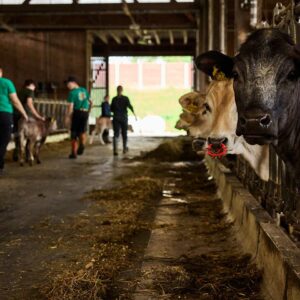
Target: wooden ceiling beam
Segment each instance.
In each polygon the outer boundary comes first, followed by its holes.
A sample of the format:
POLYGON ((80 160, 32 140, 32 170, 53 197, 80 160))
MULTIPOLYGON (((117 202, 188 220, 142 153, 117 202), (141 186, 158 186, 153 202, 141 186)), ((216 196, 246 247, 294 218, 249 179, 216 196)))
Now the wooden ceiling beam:
MULTIPOLYGON (((5 4, 1 5, 1 14, 10 15, 21 15, 19 16, 40 14, 47 15, 74 15, 80 14, 84 15, 91 14, 95 15, 112 14, 120 14, 124 15, 124 6, 121 2, 120 4, 80 4, 76 5, 68 4, 46 4, 24 5, 7 5, 5 4)), ((131 13, 137 15, 137 14, 146 15, 154 13, 159 14, 170 13, 174 14, 195 13, 199 11, 199 5, 195 3, 140 3, 137 2, 133 3, 127 3, 131 13)))
POLYGON ((159 35, 157 31, 154 31, 153 34, 157 45, 160 45, 161 43, 161 41, 159 35))
POLYGON ((116 41, 117 44, 121 44, 121 39, 115 32, 111 32, 110 34, 112 38, 116 41))
POLYGON ((183 41, 184 45, 187 45, 188 43, 188 32, 185 30, 182 31, 183 35, 183 41))
POLYGON ((174 45, 174 38, 173 31, 171 30, 169 30, 169 36, 170 44, 173 45, 174 45))
POLYGON ((103 42, 103 43, 108 44, 108 39, 106 33, 102 32, 101 33, 96 31, 93 31, 93 34, 103 42))
POLYGON ((133 44, 135 43, 134 38, 129 32, 125 31, 124 34, 128 40, 130 44, 134 45, 133 44))

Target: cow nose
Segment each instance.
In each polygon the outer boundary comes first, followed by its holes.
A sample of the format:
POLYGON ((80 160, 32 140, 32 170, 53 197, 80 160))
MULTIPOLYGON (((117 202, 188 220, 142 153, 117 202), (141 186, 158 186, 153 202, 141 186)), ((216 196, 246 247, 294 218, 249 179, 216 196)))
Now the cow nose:
POLYGON ((264 116, 260 118, 259 122, 260 126, 265 128, 269 127, 272 121, 270 116, 271 115, 268 114, 264 115, 264 116))
POLYGON ((198 138, 194 139, 192 143, 192 147, 195 152, 202 151, 204 146, 206 142, 206 139, 201 138, 198 138))
POLYGON ((209 136, 208 140, 208 144, 210 144, 214 147, 220 147, 220 145, 224 144, 225 146, 228 142, 228 139, 226 137, 216 138, 210 138, 209 136))
POLYGON ((262 116, 261 115, 253 118, 247 118, 243 116, 242 115, 239 119, 239 125, 242 127, 240 128, 244 128, 246 127, 248 123, 257 124, 261 127, 266 128, 268 128, 272 122, 271 116, 268 114, 266 114, 262 116))
POLYGON ((241 127, 245 127, 247 123, 247 122, 246 118, 242 116, 242 117, 239 118, 239 122, 241 126, 241 127))

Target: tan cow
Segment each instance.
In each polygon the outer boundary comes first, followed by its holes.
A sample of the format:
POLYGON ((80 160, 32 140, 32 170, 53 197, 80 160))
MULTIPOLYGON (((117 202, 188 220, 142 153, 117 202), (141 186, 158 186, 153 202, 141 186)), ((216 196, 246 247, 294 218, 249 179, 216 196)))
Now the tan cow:
POLYGON ((93 141, 95 137, 96 134, 97 136, 98 134, 101 145, 105 145, 105 143, 103 139, 103 134, 105 130, 108 130, 112 128, 112 122, 110 118, 106 117, 97 117, 96 120, 95 128, 92 132, 90 138, 90 144, 93 144, 93 141))
POLYGON ((184 112, 180 115, 180 119, 176 122, 175 128, 179 129, 183 129, 188 131, 189 135, 193 137, 203 136, 207 135, 208 136, 210 132, 212 124, 205 114, 207 109, 206 104, 205 106, 206 100, 206 94, 198 92, 190 92, 180 97, 179 102, 182 107, 183 111, 184 112))
MULTIPOLYGON (((204 101, 202 99, 201 103, 198 107, 198 110, 188 111, 186 103, 190 96, 185 95, 178 100, 182 106, 185 113, 184 112, 185 127, 191 136, 196 138, 194 145, 200 141, 200 148, 203 147, 204 141, 206 141, 206 148, 208 143, 221 142, 225 143, 228 150, 227 154, 241 154, 250 164, 255 171, 262 179, 267 181, 269 177, 269 169, 268 146, 248 145, 242 137, 238 137, 235 133, 237 121, 237 113, 233 89, 233 84, 232 80, 213 80, 209 86, 204 101)), ((197 144, 195 149, 198 150, 197 144)))
MULTIPOLYGON (((112 122, 110 118, 106 117, 98 117, 97 119, 96 117, 96 122, 95 129, 92 131, 89 142, 91 144, 93 144, 94 139, 97 134, 98 134, 101 145, 105 145, 105 143, 103 139, 103 134, 105 130, 109 130, 112 129, 112 122)), ((134 132, 132 125, 129 124, 128 127, 128 131, 130 132, 134 132)))

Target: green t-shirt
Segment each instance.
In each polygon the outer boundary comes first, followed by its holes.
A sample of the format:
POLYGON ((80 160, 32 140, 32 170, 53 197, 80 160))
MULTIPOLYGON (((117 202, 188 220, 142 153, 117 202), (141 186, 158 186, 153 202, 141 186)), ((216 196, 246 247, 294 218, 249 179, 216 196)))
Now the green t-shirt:
POLYGON ((74 110, 82 110, 80 109, 88 110, 90 105, 89 98, 89 94, 87 90, 81 86, 70 91, 68 97, 67 101, 74 104, 74 110))
POLYGON ((10 100, 9 95, 17 92, 14 85, 11 80, 4 78, 1 77, 0 80, 0 112, 4 112, 13 113, 13 106, 10 100))

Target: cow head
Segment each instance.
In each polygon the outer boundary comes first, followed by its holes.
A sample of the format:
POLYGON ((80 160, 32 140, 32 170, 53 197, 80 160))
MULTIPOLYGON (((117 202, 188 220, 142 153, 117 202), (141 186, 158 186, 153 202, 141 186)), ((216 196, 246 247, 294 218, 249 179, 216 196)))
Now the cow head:
POLYGON ((206 95, 198 92, 190 92, 180 97, 179 102, 182 107, 183 112, 180 116, 180 118, 175 127, 179 129, 184 129, 188 131, 191 137, 206 135, 210 131, 211 125, 211 118, 209 112, 209 108, 206 102, 206 95))
POLYGON ((234 78, 234 86, 235 98, 238 114, 238 119, 236 131, 237 135, 243 135, 248 143, 253 144, 265 144, 276 141, 279 136, 287 127, 289 122, 288 116, 293 114, 287 113, 293 110, 293 95, 299 90, 295 88, 299 83, 299 61, 297 51, 291 38, 287 35, 276 29, 260 29, 251 34, 241 48, 239 53, 236 57, 232 58, 215 51, 210 51, 199 56, 196 61, 197 67, 203 70, 205 67, 206 73, 212 74, 214 67, 220 70, 228 77, 234 78))
POLYGON ((45 121, 46 125, 47 129, 48 127, 48 132, 50 133, 56 131, 57 129, 57 122, 54 118, 50 117, 47 117, 45 121))
POLYGON ((236 106, 234 98, 233 81, 231 78, 232 68, 232 60, 226 56, 220 53, 213 51, 209 51, 211 52, 205 53, 197 58, 197 67, 212 78, 213 80, 208 90, 206 98, 207 105, 210 107, 210 111, 212 118, 212 125, 207 140, 206 146, 210 145, 210 147, 218 149, 224 144, 227 148, 229 153, 238 153, 237 149, 239 145, 239 140, 236 135, 237 113, 236 106))

